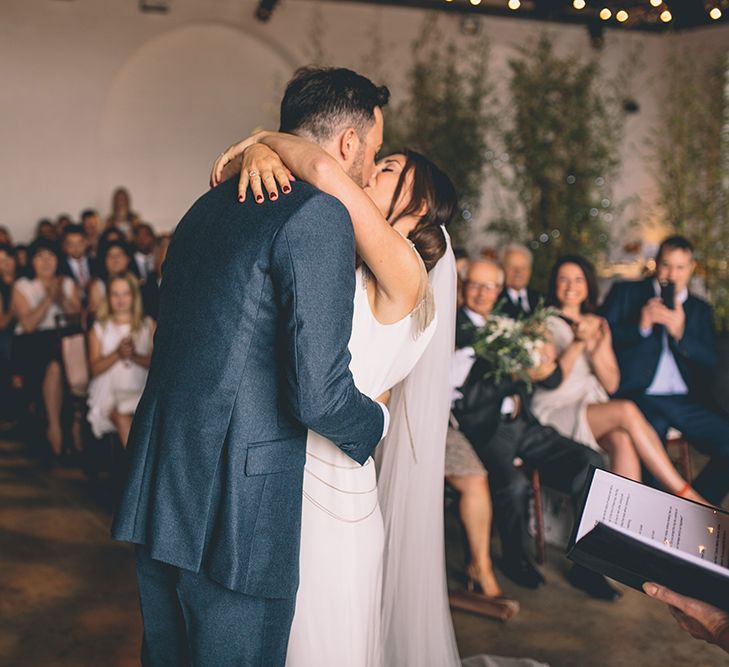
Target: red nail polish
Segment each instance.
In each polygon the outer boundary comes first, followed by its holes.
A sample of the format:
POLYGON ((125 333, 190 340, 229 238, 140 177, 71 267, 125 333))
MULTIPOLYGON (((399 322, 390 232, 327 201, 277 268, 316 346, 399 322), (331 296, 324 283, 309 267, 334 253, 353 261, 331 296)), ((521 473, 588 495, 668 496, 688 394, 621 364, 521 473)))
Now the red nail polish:
POLYGON ((290 192, 291 188, 288 186, 284 186, 283 189, 284 193, 286 193, 290 192))
POLYGON ((241 195, 240 194, 238 198, 240 202, 243 202, 244 201, 244 197, 241 195))
POLYGON ((270 198, 272 201, 277 199, 278 195, 273 193, 271 193, 270 196, 270 198))
POLYGON ((256 201, 258 202, 262 202, 264 199, 265 198, 261 195, 259 195, 256 197, 256 201))

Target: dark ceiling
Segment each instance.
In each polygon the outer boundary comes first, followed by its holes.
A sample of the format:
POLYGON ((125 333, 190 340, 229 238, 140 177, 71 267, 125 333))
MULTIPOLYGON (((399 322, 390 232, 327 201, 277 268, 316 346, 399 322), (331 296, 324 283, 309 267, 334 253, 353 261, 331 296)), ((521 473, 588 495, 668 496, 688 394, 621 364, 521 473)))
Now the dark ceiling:
POLYGON ((518 4, 518 9, 509 9, 508 0, 436 0, 328 0, 336 2, 358 2, 368 4, 424 8, 464 14, 487 15, 577 24, 599 24, 606 28, 667 32, 725 23, 729 18, 729 0, 666 0, 654 8, 649 0, 584 0, 584 8, 576 9, 571 0, 511 0, 514 5, 518 4), (716 8, 722 12, 717 21, 711 17, 709 11, 716 8), (606 20, 601 19, 600 12, 606 8, 610 10, 610 17, 606 20), (627 13, 627 18, 621 23, 617 17, 621 10, 627 13), (661 16, 668 9, 671 19, 665 22, 661 16))

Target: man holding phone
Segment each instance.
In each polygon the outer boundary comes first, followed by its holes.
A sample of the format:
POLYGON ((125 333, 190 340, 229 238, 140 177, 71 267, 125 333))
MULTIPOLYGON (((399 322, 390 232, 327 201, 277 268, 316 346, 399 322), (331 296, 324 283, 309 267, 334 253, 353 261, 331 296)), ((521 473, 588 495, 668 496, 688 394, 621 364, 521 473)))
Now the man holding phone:
POLYGON ((611 326, 614 346, 621 372, 621 382, 617 395, 634 400, 664 442, 670 426, 680 430, 688 440, 711 459, 693 483, 694 488, 712 503, 720 504, 729 489, 729 420, 717 410, 703 390, 712 385, 705 380, 717 364, 712 307, 704 301, 689 293, 688 286, 695 267, 692 243, 682 236, 671 236, 663 241, 658 252, 655 275, 643 281, 616 283, 603 304, 603 314, 611 326))

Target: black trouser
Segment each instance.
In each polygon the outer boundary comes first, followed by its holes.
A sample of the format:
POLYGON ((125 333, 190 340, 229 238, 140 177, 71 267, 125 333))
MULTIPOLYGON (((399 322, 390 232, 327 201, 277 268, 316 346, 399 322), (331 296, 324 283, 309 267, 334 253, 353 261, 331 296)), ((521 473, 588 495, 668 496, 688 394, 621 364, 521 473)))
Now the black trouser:
POLYGON ((137 546, 136 565, 144 630, 141 664, 145 667, 284 667, 290 628, 295 608, 295 598, 279 599, 268 599, 253 597, 227 589, 203 574, 181 569, 152 559, 144 546, 137 546))
POLYGON ((476 438, 470 439, 488 472, 494 508, 494 519, 502 540, 502 555, 506 560, 524 558, 528 552, 528 503, 530 483, 524 472, 514 466, 514 459, 519 456, 526 468, 539 471, 542 484, 570 495, 576 505, 580 502, 590 464, 602 468, 602 457, 596 452, 561 435, 550 427, 546 427, 531 419, 519 418, 514 421, 502 421, 491 439, 480 446, 476 438))
POLYGON ((673 427, 681 431, 685 438, 700 451, 710 457, 710 460, 693 482, 694 489, 710 502, 719 506, 729 491, 729 421, 726 417, 710 410, 687 395, 656 396, 644 395, 634 399, 661 440, 665 442, 668 429, 673 427))

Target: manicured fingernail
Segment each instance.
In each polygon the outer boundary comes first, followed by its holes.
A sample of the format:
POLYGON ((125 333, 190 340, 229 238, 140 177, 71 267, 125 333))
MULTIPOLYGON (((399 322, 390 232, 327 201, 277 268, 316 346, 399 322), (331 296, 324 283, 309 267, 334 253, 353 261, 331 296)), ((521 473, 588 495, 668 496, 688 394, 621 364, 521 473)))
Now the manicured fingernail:
POLYGON ((261 202, 265 199, 264 198, 262 195, 258 195, 256 198, 256 201, 260 203, 261 202))
POLYGON ((244 201, 244 197, 241 195, 240 194, 238 198, 240 202, 243 202, 244 201))
POLYGON ((276 200, 278 196, 276 193, 270 193, 269 196, 271 200, 276 200))
POLYGON ((654 596, 657 592, 657 588, 654 584, 644 583, 643 588, 646 594, 650 596, 654 596))
POLYGON ((289 186, 285 186, 282 188, 284 193, 286 193, 290 192, 291 188, 289 186))

